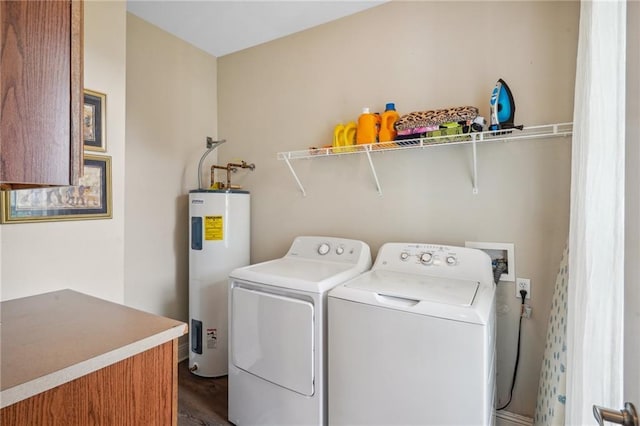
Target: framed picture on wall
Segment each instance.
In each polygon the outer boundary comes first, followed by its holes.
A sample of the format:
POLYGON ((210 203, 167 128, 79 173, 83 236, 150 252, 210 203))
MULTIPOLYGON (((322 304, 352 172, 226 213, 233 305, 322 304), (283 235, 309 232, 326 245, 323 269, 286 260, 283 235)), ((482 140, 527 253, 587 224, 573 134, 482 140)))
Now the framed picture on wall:
POLYGON ((0 215, 0 222, 5 224, 12 223, 100 219, 108 219, 112 217, 111 168, 111 156, 84 155, 84 174, 80 179, 80 184, 76 186, 53 187, 7 191, 2 191, 0 215))
POLYGON ((85 88, 84 93, 83 122, 83 130, 84 150, 91 151, 106 152, 106 96, 105 94, 86 89, 85 88))

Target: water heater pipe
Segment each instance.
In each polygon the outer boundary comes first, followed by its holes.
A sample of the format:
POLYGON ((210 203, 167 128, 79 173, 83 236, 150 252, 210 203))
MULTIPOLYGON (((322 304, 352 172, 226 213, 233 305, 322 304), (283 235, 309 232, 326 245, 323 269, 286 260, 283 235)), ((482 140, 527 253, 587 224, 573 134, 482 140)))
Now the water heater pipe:
POLYGON ((249 164, 242 160, 241 163, 229 163, 225 166, 211 165, 211 185, 214 186, 214 171, 217 169, 226 170, 226 186, 222 188, 228 190, 233 188, 230 181, 230 172, 236 172, 237 168, 250 169, 251 171, 255 170, 255 166, 253 163, 249 164))
POLYGON ((207 146, 207 150, 200 159, 198 167, 198 190, 203 189, 201 183, 201 173, 202 165, 204 160, 209 154, 211 152, 215 149, 220 145, 227 141, 224 139, 214 141, 211 137, 206 137, 207 146))

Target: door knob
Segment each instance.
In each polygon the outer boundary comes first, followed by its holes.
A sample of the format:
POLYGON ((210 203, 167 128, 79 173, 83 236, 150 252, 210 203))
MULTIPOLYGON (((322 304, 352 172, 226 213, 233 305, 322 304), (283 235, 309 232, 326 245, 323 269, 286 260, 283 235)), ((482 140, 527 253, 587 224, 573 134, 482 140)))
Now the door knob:
POLYGON ((626 426, 640 426, 636 410, 633 404, 627 401, 623 410, 615 410, 593 405, 593 413, 600 426, 604 426, 604 422, 609 422, 619 424, 626 426))

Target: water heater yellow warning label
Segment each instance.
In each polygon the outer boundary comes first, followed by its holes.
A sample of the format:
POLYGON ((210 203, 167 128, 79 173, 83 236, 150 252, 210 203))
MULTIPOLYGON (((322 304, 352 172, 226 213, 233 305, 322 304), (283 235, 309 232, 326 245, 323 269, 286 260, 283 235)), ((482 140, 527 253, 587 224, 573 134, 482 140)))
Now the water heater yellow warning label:
POLYGON ((205 240, 223 240, 223 216, 205 216, 204 231, 205 240))

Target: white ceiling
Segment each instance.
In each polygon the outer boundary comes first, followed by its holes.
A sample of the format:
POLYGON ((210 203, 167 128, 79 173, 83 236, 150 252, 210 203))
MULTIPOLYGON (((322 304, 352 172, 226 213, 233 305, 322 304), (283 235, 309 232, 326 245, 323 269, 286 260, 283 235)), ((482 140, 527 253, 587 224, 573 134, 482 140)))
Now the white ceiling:
POLYGON ((198 1, 188 0, 128 0, 126 8, 129 12, 154 25, 217 57, 225 55, 356 13, 383 3, 389 0, 307 0, 289 1, 202 0, 198 1))

